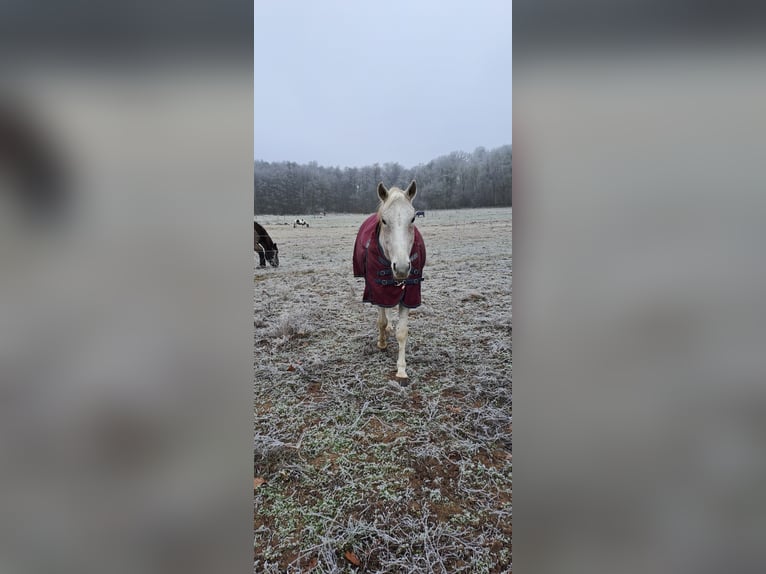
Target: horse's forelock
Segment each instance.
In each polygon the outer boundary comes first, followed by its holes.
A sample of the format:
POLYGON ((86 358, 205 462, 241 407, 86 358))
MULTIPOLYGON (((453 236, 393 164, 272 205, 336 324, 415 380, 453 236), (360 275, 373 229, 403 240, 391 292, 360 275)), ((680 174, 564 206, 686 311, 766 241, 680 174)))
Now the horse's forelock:
POLYGON ((405 192, 401 189, 397 187, 392 187, 388 190, 388 194, 385 201, 380 202, 377 210, 378 218, 380 219, 382 212, 386 209, 393 203, 398 200, 403 199, 409 203, 409 200, 405 192))

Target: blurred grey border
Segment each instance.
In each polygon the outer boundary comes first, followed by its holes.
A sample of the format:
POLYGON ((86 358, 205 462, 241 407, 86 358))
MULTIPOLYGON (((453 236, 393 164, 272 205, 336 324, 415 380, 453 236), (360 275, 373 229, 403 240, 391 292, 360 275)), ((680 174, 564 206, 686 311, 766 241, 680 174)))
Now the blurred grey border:
POLYGON ((764 158, 766 71, 763 27, 764 5, 750 2, 516 2, 514 15, 515 383, 514 569, 518 574, 763 572, 761 554, 766 526, 766 506, 761 495, 766 478, 766 305, 764 158))
POLYGON ((252 253, 250 249, 253 153, 252 2, 23 2, 14 0, 0 5, 0 493, 0 572, 46 572, 243 572, 252 570, 252 253))

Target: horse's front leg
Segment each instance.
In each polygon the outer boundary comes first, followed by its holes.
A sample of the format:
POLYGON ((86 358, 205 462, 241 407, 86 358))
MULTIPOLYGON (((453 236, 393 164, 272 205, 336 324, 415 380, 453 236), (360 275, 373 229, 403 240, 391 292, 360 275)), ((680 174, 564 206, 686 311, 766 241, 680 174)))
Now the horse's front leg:
POLYGON ((396 336, 398 344, 398 349, 397 372, 396 377, 404 379, 408 378, 406 371, 406 366, 405 353, 408 334, 408 317, 409 309, 403 305, 400 305, 399 312, 399 318, 396 332, 396 336))
POLYGON ((388 318, 387 314, 386 309, 382 307, 378 307, 379 313, 377 323, 378 328, 379 332, 377 346, 381 349, 385 349, 387 346, 388 318))
POLYGON ((265 267, 266 265, 266 260, 264 250, 262 246, 258 243, 256 243, 255 246, 255 250, 258 254, 260 263, 260 267, 265 267))

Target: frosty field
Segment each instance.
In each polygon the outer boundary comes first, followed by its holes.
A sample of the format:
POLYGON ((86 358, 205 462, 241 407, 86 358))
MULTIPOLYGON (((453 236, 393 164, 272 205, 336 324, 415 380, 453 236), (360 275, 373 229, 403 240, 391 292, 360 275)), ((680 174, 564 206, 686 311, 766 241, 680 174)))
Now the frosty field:
POLYGON ((392 334, 386 351, 376 348, 376 308, 361 302, 363 280, 352 277, 351 258, 356 232, 365 215, 332 214, 322 217, 256 216, 279 247, 280 267, 255 268, 254 277, 255 374, 254 433, 254 572, 499 573, 511 572, 512 471, 511 208, 430 211, 416 221, 427 247, 421 307, 410 312, 407 368, 410 378, 406 387, 395 380, 397 344, 392 334), (296 217, 306 217, 310 228, 291 226, 296 217))

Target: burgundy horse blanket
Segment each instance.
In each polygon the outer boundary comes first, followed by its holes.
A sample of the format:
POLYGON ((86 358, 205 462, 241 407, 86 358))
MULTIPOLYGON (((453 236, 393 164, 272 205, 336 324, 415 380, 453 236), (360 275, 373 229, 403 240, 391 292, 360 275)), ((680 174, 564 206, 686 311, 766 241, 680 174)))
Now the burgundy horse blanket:
POLYGON ((363 277, 366 281, 362 300, 383 307, 393 307, 400 303, 409 308, 417 308, 421 303, 421 292, 422 272, 426 259, 425 245, 419 230, 415 226, 413 246, 410 255, 410 272, 405 281, 399 282, 393 276, 390 261, 386 259, 379 241, 379 227, 377 214, 373 214, 364 221, 360 228, 356 238, 353 257, 353 272, 355 277, 363 277))

